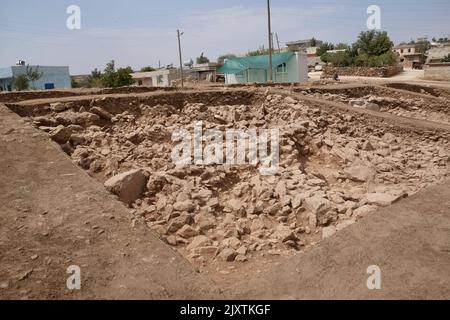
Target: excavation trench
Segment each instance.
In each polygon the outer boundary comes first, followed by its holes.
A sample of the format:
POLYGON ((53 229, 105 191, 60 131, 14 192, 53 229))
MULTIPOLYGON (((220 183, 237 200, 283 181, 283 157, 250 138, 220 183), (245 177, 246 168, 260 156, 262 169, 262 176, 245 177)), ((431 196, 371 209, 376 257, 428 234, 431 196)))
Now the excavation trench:
POLYGON ((450 124, 450 101, 442 90, 410 85, 401 85, 391 84, 387 87, 373 86, 366 86, 346 88, 310 88, 304 89, 296 88, 293 92, 299 92, 307 96, 311 96, 332 101, 345 103, 352 106, 366 109, 378 112, 385 112, 397 116, 405 117, 436 122, 446 124, 450 124))
MULTIPOLYGON (((255 90, 224 90, 226 91, 165 93, 144 97, 128 97, 76 100, 69 102, 28 106, 17 104, 7 105, 14 111, 48 134, 76 164, 85 170, 94 178, 110 187, 112 176, 118 181, 111 190, 121 198, 124 185, 117 175, 133 181, 126 199, 133 220, 144 222, 166 242, 199 267, 221 264, 241 265, 274 257, 292 255, 351 225, 381 206, 388 206, 426 187, 439 183, 449 176, 449 137, 446 131, 409 130, 373 117, 320 108, 288 96, 255 90), (202 120, 203 128, 224 132, 228 129, 278 129, 280 157, 279 169, 272 175, 262 175, 260 171, 262 164, 220 165, 174 165, 171 154, 176 144, 171 138, 174 131, 182 128, 193 134, 194 123, 202 120)), ((346 91, 334 94, 342 100, 378 94, 371 88, 360 92, 346 91)), ((310 91, 306 93, 331 98, 324 92, 310 91)), ((424 101, 423 108, 429 107, 429 103, 424 101)))

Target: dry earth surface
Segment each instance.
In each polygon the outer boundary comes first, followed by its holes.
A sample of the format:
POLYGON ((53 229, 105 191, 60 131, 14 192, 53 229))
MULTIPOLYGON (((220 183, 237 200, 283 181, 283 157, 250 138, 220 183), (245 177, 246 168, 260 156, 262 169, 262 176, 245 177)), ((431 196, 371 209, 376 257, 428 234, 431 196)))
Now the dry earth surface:
POLYGON ((150 299, 185 298, 448 298, 450 285, 449 136, 448 92, 443 89, 430 90, 414 87, 360 86, 353 84, 331 85, 319 82, 313 86, 279 87, 206 88, 181 92, 137 92, 133 89, 109 92, 86 92, 51 96, 35 93, 26 99, 17 94, 1 107, 0 166, 6 170, 1 185, 0 296, 7 298, 146 298, 150 299), (175 144, 171 139, 173 131, 182 128, 192 132, 195 121, 202 121, 203 129, 222 131, 233 128, 242 130, 280 128, 280 165, 276 175, 264 176, 259 171, 263 165, 175 165, 170 157, 175 144), (66 268, 74 263, 83 269, 83 290, 74 293, 65 288, 66 268), (366 268, 374 263, 383 269, 383 290, 375 292, 366 288, 366 268))

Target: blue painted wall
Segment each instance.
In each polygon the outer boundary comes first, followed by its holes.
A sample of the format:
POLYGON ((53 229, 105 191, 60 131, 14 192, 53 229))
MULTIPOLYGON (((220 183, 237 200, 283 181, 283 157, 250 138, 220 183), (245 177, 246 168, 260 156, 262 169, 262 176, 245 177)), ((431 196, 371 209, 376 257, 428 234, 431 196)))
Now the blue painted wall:
MULTIPOLYGON (((43 90, 45 89, 45 84, 54 84, 54 89, 63 88, 67 89, 71 88, 71 80, 69 72, 69 67, 63 66, 39 66, 39 71, 43 73, 43 76, 38 80, 33 83, 31 82, 29 83, 30 89, 43 90)), ((0 86, 4 90, 8 90, 8 84, 12 87, 13 78, 19 75, 26 73, 26 66, 14 66, 7 68, 0 68, 0 86)), ((35 68, 38 66, 29 66, 35 68)))

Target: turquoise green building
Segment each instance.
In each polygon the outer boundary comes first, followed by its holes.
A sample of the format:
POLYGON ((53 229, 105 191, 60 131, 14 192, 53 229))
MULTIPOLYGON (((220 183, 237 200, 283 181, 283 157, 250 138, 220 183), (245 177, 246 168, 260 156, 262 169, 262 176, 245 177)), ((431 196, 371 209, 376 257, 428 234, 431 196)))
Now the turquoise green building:
MULTIPOLYGON (((261 55, 259 56, 254 56, 230 59, 226 60, 223 66, 217 72, 224 74, 226 84, 262 83, 267 82, 269 77, 269 55, 261 55)), ((285 52, 285 53, 272 54, 273 82, 278 83, 296 83, 307 82, 308 77, 307 54, 299 52, 285 52)))

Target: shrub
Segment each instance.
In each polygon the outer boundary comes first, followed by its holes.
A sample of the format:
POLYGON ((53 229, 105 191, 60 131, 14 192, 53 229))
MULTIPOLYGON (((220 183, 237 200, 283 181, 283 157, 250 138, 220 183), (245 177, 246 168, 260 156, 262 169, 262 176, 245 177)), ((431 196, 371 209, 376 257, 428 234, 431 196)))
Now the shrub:
POLYGON ((140 72, 148 72, 155 71, 156 69, 150 66, 145 66, 147 67, 142 67, 140 70, 140 72))
POLYGON ((25 74, 21 74, 14 78, 13 83, 14 88, 18 91, 27 90, 29 87, 29 82, 28 78, 25 74))
POLYGON ((335 66, 348 66, 352 65, 352 58, 349 53, 350 52, 344 51, 338 51, 340 52, 330 53, 326 53, 321 56, 321 60, 328 63, 332 63, 335 66))
POLYGON ((115 69, 115 60, 111 60, 106 66, 104 73, 101 77, 101 83, 106 87, 119 87, 131 85, 133 81, 131 74, 133 72, 131 67, 123 68, 115 69))

